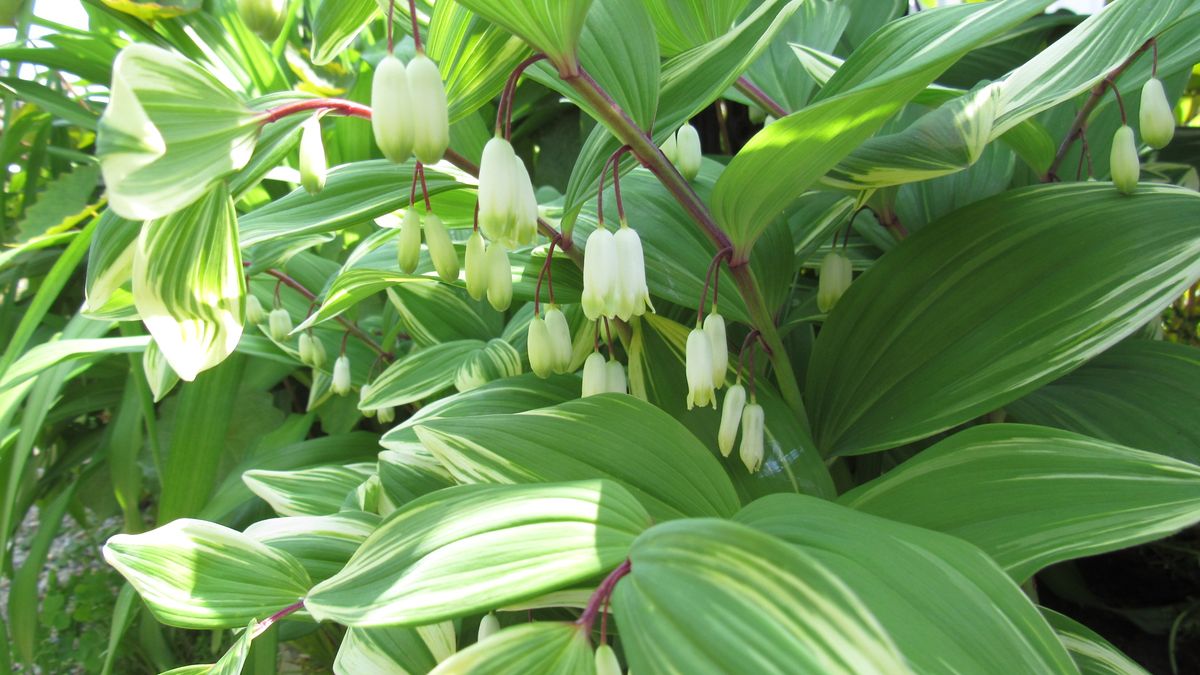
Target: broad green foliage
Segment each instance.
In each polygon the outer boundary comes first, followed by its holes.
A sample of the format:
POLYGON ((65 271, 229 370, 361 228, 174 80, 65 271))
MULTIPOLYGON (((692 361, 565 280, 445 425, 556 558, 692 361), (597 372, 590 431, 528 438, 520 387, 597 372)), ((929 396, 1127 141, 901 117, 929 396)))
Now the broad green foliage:
POLYGON ((430 672, 440 675, 500 675, 504 673, 525 673, 529 675, 592 675, 596 673, 591 647, 586 633, 574 624, 551 622, 540 622, 508 628, 456 655, 430 672))

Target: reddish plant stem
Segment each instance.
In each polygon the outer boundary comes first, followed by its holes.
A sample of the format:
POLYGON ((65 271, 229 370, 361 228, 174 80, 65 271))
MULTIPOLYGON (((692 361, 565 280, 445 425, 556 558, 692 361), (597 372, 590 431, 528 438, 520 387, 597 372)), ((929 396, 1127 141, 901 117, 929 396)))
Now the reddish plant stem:
POLYGON ((742 93, 773 116, 778 118, 786 117, 789 113, 782 105, 775 101, 766 93, 756 86, 747 77, 741 76, 735 83, 735 87, 742 93))
MULTIPOLYGON (((714 256, 707 269, 702 294, 697 311, 697 326, 701 325, 703 318, 704 310, 708 295, 708 290, 714 276, 719 276, 719 263, 731 255, 733 249, 723 249, 714 256)), ((715 284, 713 306, 716 307, 717 298, 715 284)))
POLYGON ((304 608, 304 601, 301 600, 282 609, 256 625, 249 637, 252 640, 256 638, 265 632, 275 623, 281 620, 291 614, 304 608))
POLYGON ((408 0, 412 32, 416 53, 423 54, 424 50, 420 34, 417 16, 415 0, 408 0))
POLYGON ((497 114, 495 132, 498 136, 503 129, 503 137, 508 140, 511 136, 512 101, 519 78, 528 67, 537 62, 547 58, 544 54, 535 54, 522 61, 511 73, 502 92, 497 114))
POLYGON ((1088 99, 1074 119, 1049 168, 1043 177, 1041 182, 1055 182, 1059 180, 1057 173, 1068 152, 1075 140, 1079 138, 1086 123, 1092 112, 1100 102, 1104 94, 1109 87, 1115 88, 1115 83, 1119 76, 1135 62, 1139 56, 1156 44, 1156 40, 1152 38, 1146 42, 1124 61, 1093 87, 1088 99))
POLYGON ((590 633, 594 624, 595 620, 601 609, 611 596, 618 581, 631 571, 631 561, 626 559, 606 577, 592 594, 584 611, 575 623, 590 633))
POLYGON ((551 240, 546 260, 540 270, 535 287, 535 306, 534 310, 535 316, 539 315, 540 303, 540 290, 542 283, 543 276, 547 277, 551 304, 554 304, 553 287, 552 279, 550 276, 550 269, 556 242, 551 240))
MULTIPOLYGON (((367 333, 344 317, 339 316, 334 319, 342 324, 348 331, 357 337, 376 353, 389 361, 393 359, 393 355, 382 348, 382 346, 373 339, 367 333)), ((278 269, 268 269, 266 273, 276 278, 278 282, 295 290, 311 301, 316 299, 316 295, 290 276, 278 269)))
POLYGON ((1114 95, 1118 103, 1122 124, 1126 126, 1128 122, 1123 98, 1119 91, 1119 88, 1114 85, 1111 88, 1114 95))
POLYGON ((394 22, 395 0, 390 0, 388 7, 388 12, 386 30, 387 52, 390 56, 394 51, 394 22))
POLYGON ((415 166, 414 172, 419 174, 423 197, 427 213, 432 213, 429 191, 427 186, 424 167, 422 163, 418 162, 415 166))
POLYGON ((619 162, 622 154, 630 147, 626 145, 616 151, 612 157, 611 161, 613 169, 614 196, 617 208, 619 221, 623 226, 625 223, 625 216, 620 188, 620 173, 619 162))

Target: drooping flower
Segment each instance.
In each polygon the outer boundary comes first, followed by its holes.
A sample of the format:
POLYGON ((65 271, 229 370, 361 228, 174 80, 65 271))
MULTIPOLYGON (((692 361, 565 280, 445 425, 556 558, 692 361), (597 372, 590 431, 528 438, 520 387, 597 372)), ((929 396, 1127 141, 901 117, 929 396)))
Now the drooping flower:
POLYGON ((826 313, 833 309, 852 281, 852 264, 848 257, 835 250, 830 252, 823 260, 820 267, 818 286, 817 302, 819 310, 826 313))
POLYGON ((266 41, 271 42, 275 40, 281 31, 286 19, 287 0, 238 0, 237 5, 238 12, 246 26, 266 41))
POLYGON ((698 326, 689 333, 686 345, 685 367, 688 384, 687 407, 690 411, 695 406, 703 407, 709 405, 715 408, 715 399, 713 381, 713 364, 711 342, 703 330, 698 326))
POLYGON ((713 365, 713 383, 715 388, 719 389, 724 386, 728 367, 728 352, 726 326, 723 316, 719 314, 714 306, 712 312, 704 319, 703 328, 711 344, 713 365))
POLYGON ((302 362, 313 368, 319 369, 326 363, 326 350, 322 341, 306 332, 300 334, 299 343, 299 355, 302 362))
POLYGON ((594 321, 603 316, 614 316, 613 306, 617 280, 617 252, 613 234, 605 228, 597 227, 589 236, 585 245, 583 278, 582 307, 587 318, 594 321))
POLYGON ((1173 138, 1175 130, 1175 118, 1173 110, 1162 83, 1159 79, 1153 77, 1145 83, 1142 90, 1139 115, 1140 119, 1140 128, 1142 139, 1153 148, 1160 149, 1168 145, 1173 138))
POLYGON ((761 406, 753 402, 745 406, 742 415, 742 439, 739 451, 740 458, 750 473, 756 473, 761 467, 764 457, 764 412, 761 406))
POLYGON ((391 424, 395 419, 395 411, 394 407, 390 406, 378 409, 376 415, 377 419, 380 424, 391 424))
POLYGON ((268 322, 268 316, 258 298, 251 293, 246 293, 246 310, 245 315, 247 323, 257 326, 268 322))
POLYGON ((554 373, 565 373, 569 371, 573 353, 573 348, 569 325, 563 312, 556 307, 551 306, 544 314, 544 321, 553 355, 551 367, 554 373))
POLYGON ((678 164, 678 154, 677 135, 674 131, 666 139, 660 148, 666 158, 673 164, 678 164))
POLYGON ((1110 155, 1110 168, 1112 181, 1121 193, 1130 194, 1136 190, 1140 176, 1140 165, 1134 131, 1129 125, 1123 125, 1115 132, 1110 155))
POLYGON ((644 315, 647 305, 653 310, 646 281, 644 254, 640 238, 636 231, 623 222, 621 226, 613 237, 617 267, 615 287, 612 293, 613 302, 609 303, 606 313, 607 316, 615 315, 625 321, 634 316, 644 315))
POLYGON ((447 229, 441 219, 437 215, 430 213, 425 216, 424 223, 424 229, 426 244, 435 269, 442 280, 448 282, 456 281, 459 277, 459 271, 460 267, 457 253, 451 240, 447 229))
POLYGON ((467 293, 475 300, 482 300, 487 289, 488 274, 486 256, 486 248, 484 238, 479 231, 475 230, 467 241, 464 262, 467 293))
POLYGON ((359 401, 358 405, 363 416, 367 418, 371 418, 375 417, 377 410, 373 408, 362 408, 364 402, 370 395, 371 391, 371 387, 370 383, 365 383, 360 387, 359 394, 359 401))
POLYGON ((702 162, 702 154, 700 138, 697 130, 691 124, 683 124, 676 133, 677 153, 677 166, 682 176, 689 181, 693 180, 699 173, 702 162))
POLYGON ((407 274, 413 273, 419 265, 421 236, 420 216, 414 208, 409 207, 406 211, 400 227, 400 232, 397 245, 398 257, 398 263, 400 270, 407 274))
POLYGON ((727 391, 723 402, 718 435, 718 446, 722 456, 728 457, 734 446, 746 401, 746 390, 741 384, 733 384, 727 391))
POLYGON ((606 391, 610 393, 617 393, 624 394, 628 393, 628 385, 625 370, 622 364, 618 361, 614 359, 609 359, 606 363, 605 367, 606 371, 606 391))
POLYGON ((446 89, 436 64, 424 54, 418 52, 408 64, 407 75, 412 104, 413 136, 413 151, 419 161, 425 164, 433 164, 441 160, 449 144, 449 125, 446 89))
POLYGON ((533 241, 537 231, 538 205, 531 179, 522 159, 514 155, 514 164, 518 191, 514 203, 514 229, 513 236, 518 244, 527 245, 533 241))
POLYGON ((285 341, 292 330, 293 326, 291 318, 286 309, 280 307, 272 310, 269 315, 268 320, 269 336, 276 341, 285 341))
POLYGON ((487 272, 487 298, 492 307, 498 311, 505 311, 511 305, 512 295, 512 283, 511 268, 507 252, 502 242, 494 241, 488 247, 486 252, 487 272))
POLYGON ((608 389, 608 376, 606 362, 603 356, 598 351, 593 351, 584 362, 582 380, 582 397, 606 393, 608 389))
POLYGON ((490 612, 482 618, 479 625, 477 633, 477 641, 483 641, 500 630, 500 625, 497 616, 490 612))
POLYGON ((607 644, 601 644, 596 650, 594 655, 596 675, 622 675, 622 673, 618 659, 612 647, 607 644))
POLYGON ((317 194, 323 189, 326 181, 327 165, 325 149, 323 143, 319 116, 314 116, 303 122, 299 153, 299 171, 303 188, 310 194, 317 194))
POLYGON ((372 118, 372 129, 376 143, 386 158, 395 163, 401 163, 411 158, 414 139, 414 128, 406 66, 392 54, 387 54, 379 63, 373 75, 371 96, 372 118))
POLYGON ((536 315, 530 320, 527 339, 527 352, 531 369, 538 377, 547 378, 553 373, 556 359, 555 351, 546 322, 541 316, 536 315))
POLYGON ((336 395, 343 396, 350 392, 352 386, 350 364, 349 357, 343 354, 338 357, 335 361, 332 376, 331 389, 336 395))
POLYGON ((479 226, 490 241, 512 241, 514 214, 518 197, 518 184, 516 170, 517 157, 510 143, 501 137, 494 137, 485 144, 480 164, 478 194, 479 226))

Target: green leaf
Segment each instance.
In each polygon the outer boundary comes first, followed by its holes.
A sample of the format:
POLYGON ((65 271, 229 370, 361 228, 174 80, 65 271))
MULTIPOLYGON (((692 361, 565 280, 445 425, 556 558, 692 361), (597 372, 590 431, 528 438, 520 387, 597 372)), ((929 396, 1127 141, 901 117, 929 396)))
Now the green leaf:
POLYGON ((311 60, 314 65, 326 65, 343 53, 353 42, 361 30, 377 16, 378 7, 375 0, 342 0, 335 2, 323 2, 318 5, 312 20, 312 35, 311 60))
POLYGON ((795 43, 824 52, 833 52, 852 17, 844 3, 808 1, 802 4, 797 12, 763 54, 746 72, 746 77, 788 111, 800 110, 810 100, 817 83, 806 75, 804 65, 796 58, 795 43))
POLYGON ((1057 634, 1063 645, 1067 648, 1079 669, 1081 675, 1147 675, 1147 671, 1095 632, 1070 618, 1047 608, 1041 608, 1042 614, 1057 634))
POLYGON ((88 255, 87 274, 85 289, 87 309, 94 312, 102 309, 115 292, 132 279, 132 268, 134 253, 142 224, 120 218, 111 209, 105 211, 99 218, 88 255))
POLYGON ((467 356, 461 363, 455 375, 455 386, 458 391, 469 391, 492 381, 520 375, 522 370, 522 355, 504 339, 494 338, 477 350, 467 356))
POLYGON ((282 516, 319 516, 330 515, 339 511, 348 494, 375 472, 375 463, 357 463, 345 465, 328 465, 304 469, 279 471, 265 470, 251 470, 244 473, 241 477, 249 489, 269 504, 276 513, 282 516))
POLYGON ((354 675, 368 673, 389 673, 395 675, 416 675, 429 672, 437 666, 437 660, 419 633, 420 628, 410 628, 390 626, 372 628, 356 627, 348 629, 339 647, 332 669, 336 675, 354 675))
POLYGON ((764 229, 838 161, 881 128, 887 120, 962 55, 979 44, 1014 27, 1049 4, 1046 0, 1011 0, 1007 2, 968 5, 924 11, 887 25, 859 47, 823 88, 813 104, 766 127, 738 152, 715 187, 712 200, 714 215, 742 254, 747 253, 764 229))
POLYGON ((810 672, 854 674, 875 673, 899 674, 912 672, 893 642, 868 609, 824 563, 779 539, 741 524, 713 519, 673 521, 656 526, 638 538, 630 552, 631 571, 617 583, 612 603, 631 671, 659 673, 810 672))
POLYGON ((320 582, 338 573, 362 543, 379 525, 379 517, 374 514, 356 511, 343 511, 332 515, 312 516, 296 516, 267 519, 256 522, 244 531, 245 535, 273 548, 290 554, 303 566, 313 581, 320 582))
POLYGON ((1129 340, 1119 344, 1079 369, 1024 397, 1007 405, 1005 409, 1015 421, 1059 428, 1096 438, 1200 464, 1200 430, 1191 418, 1200 403, 1200 352, 1187 346, 1147 340, 1129 340))
POLYGON ((111 537, 103 548, 103 557, 135 587, 159 622, 178 627, 201 629, 236 628, 257 617, 265 617, 303 597, 312 584, 303 567, 291 556, 268 547, 238 532, 210 522, 188 519, 179 519, 144 534, 121 534, 111 537))
POLYGON ((1071 661, 1057 638, 1018 586, 982 551, 953 537, 866 515, 817 498, 798 495, 772 495, 750 504, 737 514, 735 520, 787 541, 826 565, 857 595, 891 637, 915 672, 1008 673, 1019 672, 1071 672, 1071 661))
POLYGON ((416 346, 425 347, 458 339, 473 339, 485 341, 495 336, 496 332, 486 319, 480 303, 469 300, 463 289, 445 284, 433 283, 402 283, 388 289, 388 296, 399 315, 405 331, 416 346))
POLYGON ((531 2, 527 0, 457 0, 462 5, 484 18, 502 27, 527 42, 537 51, 545 54, 554 65, 564 74, 576 74, 578 65, 576 58, 580 35, 592 0, 560 0, 531 2))
POLYGON ((0 91, 35 105, 53 115, 85 129, 92 130, 97 129, 97 117, 92 111, 71 98, 40 83, 11 77, 0 77, 0 91))
POLYGON ((748 0, 646 0, 645 5, 654 22, 660 47, 664 56, 670 57, 721 37, 727 33, 748 3, 748 0))
POLYGON ((938 443, 879 478, 844 494, 839 501, 852 508, 954 535, 977 545, 999 562, 1015 580, 1022 581, 1050 563, 1105 552, 1162 537, 1200 520, 1200 468, 1171 458, 1042 427, 1003 424, 974 427, 938 443))
POLYGON ((530 51, 523 41, 497 26, 480 18, 458 2, 440 2, 435 5, 430 22, 428 41, 425 46, 427 55, 438 64, 443 80, 446 84, 449 120, 453 123, 463 119, 485 105, 501 93, 508 76, 530 51))
POLYGON ((0 381, 0 391, 10 391, 18 385, 67 360, 91 358, 98 356, 114 354, 139 353, 146 349, 149 342, 149 336, 131 336, 133 337, 67 339, 47 341, 32 348, 18 359, 4 374, 0 381))
POLYGON ((1154 317, 1200 275, 1200 195, 1173 187, 1143 185, 1135 196, 1120 195, 1110 184, 1079 183, 1026 187, 972 204, 928 225, 883 256, 851 286, 828 317, 814 348, 807 383, 809 410, 818 446, 827 454, 856 454, 892 447, 936 433, 1008 403, 1084 363, 1154 317))
POLYGON ((592 675, 596 673, 592 646, 587 632, 574 623, 540 621, 509 627, 456 654, 431 671, 431 675, 502 675, 512 673, 527 675, 592 675))
POLYGON ((245 165, 252 153, 260 117, 208 72, 173 52, 135 42, 121 51, 114 65, 112 92, 109 104, 99 122, 96 144, 111 206, 120 216, 134 220, 146 220, 164 217, 197 200, 221 178, 245 165))
POLYGON ((679 423, 654 406, 626 395, 599 395, 519 414, 484 415, 422 422, 415 427, 419 438, 460 483, 534 483, 579 480, 596 477, 617 480, 640 500, 657 520, 694 516, 730 516, 739 507, 735 491, 713 455, 679 423))
POLYGON ((448 388, 454 383, 457 372, 464 359, 485 345, 481 340, 457 340, 414 351, 393 363, 371 383, 369 393, 359 404, 361 410, 368 410, 403 405, 424 399, 448 388))
POLYGON ((132 280, 134 301, 141 318, 173 370, 185 381, 192 381, 201 372, 217 365, 233 352, 241 338, 245 307, 246 286, 237 239, 237 222, 233 203, 224 184, 218 184, 193 204, 164 218, 143 224, 134 252, 132 280))
POLYGON ((456 486, 419 498, 392 514, 364 544, 341 573, 314 588, 306 599, 306 607, 318 620, 330 619, 349 626, 420 625, 486 610, 588 579, 618 565, 634 540, 649 524, 649 516, 633 496, 612 481, 595 481, 529 486, 456 486))

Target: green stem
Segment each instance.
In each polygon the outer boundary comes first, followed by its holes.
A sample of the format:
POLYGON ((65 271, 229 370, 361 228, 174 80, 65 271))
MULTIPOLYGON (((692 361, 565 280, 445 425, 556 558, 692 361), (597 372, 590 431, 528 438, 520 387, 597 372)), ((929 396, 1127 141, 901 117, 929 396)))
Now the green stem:
POLYGON ((287 43, 291 33, 297 23, 301 7, 301 0, 291 0, 287 9, 288 14, 279 36, 276 39, 271 48, 271 53, 274 60, 278 62, 285 53, 287 43))
POLYGON ((718 225, 704 202, 654 142, 602 88, 582 67, 577 75, 564 76, 563 80, 577 92, 593 109, 601 120, 620 141, 629 146, 642 165, 652 172, 701 228, 719 251, 728 248, 735 250, 729 266, 733 277, 746 304, 752 325, 759 331, 769 349, 769 354, 781 395, 796 415, 804 415, 804 407, 798 383, 772 315, 762 295, 744 254, 739 253, 727 235, 718 225))

